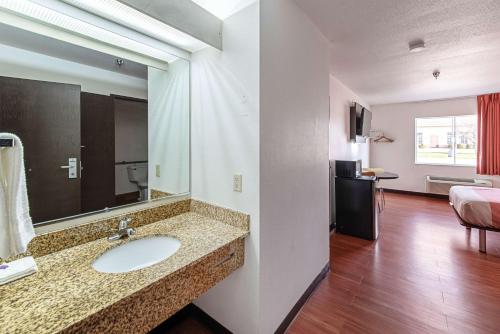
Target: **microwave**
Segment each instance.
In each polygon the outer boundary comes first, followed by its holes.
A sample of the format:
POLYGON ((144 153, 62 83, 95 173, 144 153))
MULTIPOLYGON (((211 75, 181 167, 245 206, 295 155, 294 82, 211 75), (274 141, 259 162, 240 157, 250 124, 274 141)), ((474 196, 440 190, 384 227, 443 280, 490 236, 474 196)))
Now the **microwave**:
POLYGON ((335 160, 335 174, 337 177, 350 178, 356 178, 361 176, 362 174, 362 160, 352 161, 335 160))

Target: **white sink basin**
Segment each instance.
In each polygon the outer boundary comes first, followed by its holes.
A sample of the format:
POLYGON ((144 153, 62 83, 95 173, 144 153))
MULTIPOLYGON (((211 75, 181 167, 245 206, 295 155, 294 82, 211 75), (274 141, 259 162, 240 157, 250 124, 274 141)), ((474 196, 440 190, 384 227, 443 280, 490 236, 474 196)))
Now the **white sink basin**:
POLYGON ((107 251, 94 261, 92 265, 95 270, 105 273, 122 273, 136 270, 151 266, 164 260, 176 253, 181 244, 180 241, 174 238, 165 236, 153 236, 131 241, 107 251))

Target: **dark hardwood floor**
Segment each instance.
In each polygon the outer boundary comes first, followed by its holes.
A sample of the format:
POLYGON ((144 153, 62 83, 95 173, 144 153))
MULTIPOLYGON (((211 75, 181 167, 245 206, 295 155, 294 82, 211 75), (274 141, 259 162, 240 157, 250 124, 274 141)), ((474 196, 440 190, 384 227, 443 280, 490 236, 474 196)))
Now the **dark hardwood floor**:
MULTIPOLYGON (((500 333, 500 233, 487 232, 487 254, 478 253, 478 230, 467 231, 459 225, 447 201, 417 196, 386 193, 387 206, 381 217, 381 233, 378 241, 372 242, 337 234, 331 236, 331 271, 313 294, 288 330, 288 334, 359 333, 500 333)), ((156 330, 153 334, 166 333, 212 334, 217 333, 195 317, 185 314, 178 319, 170 321, 156 330)))
POLYGON ((386 193, 387 206, 381 217, 381 233, 378 241, 372 242, 337 234, 331 236, 331 272, 313 294, 288 330, 288 334, 319 333, 500 333, 500 233, 487 232, 487 254, 478 253, 478 230, 468 231, 458 223, 446 200, 428 198, 417 196, 386 193))

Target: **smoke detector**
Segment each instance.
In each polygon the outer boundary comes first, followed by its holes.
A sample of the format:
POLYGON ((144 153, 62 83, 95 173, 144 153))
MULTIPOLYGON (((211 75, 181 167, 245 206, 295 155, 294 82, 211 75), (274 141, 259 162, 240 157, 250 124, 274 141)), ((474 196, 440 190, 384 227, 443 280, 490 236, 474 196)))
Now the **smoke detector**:
POLYGON ((412 53, 417 53, 422 51, 425 50, 425 43, 423 40, 419 39, 420 40, 416 40, 409 43, 409 51, 412 53))
POLYGON ((433 73, 434 78, 437 80, 440 75, 440 71, 439 70, 435 70, 433 73))

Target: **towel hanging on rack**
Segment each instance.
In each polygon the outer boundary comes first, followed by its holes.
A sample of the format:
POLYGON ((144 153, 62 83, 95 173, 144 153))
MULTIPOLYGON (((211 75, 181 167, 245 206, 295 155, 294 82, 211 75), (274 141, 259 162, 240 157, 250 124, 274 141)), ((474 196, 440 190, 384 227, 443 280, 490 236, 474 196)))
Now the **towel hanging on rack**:
POLYGON ((0 133, 0 140, 4 145, 0 146, 0 258, 6 259, 13 256, 26 252, 28 244, 35 235, 30 215, 25 172, 23 146, 20 138, 13 134, 7 133, 0 133), (10 139, 12 145, 8 146, 7 144, 10 139))

